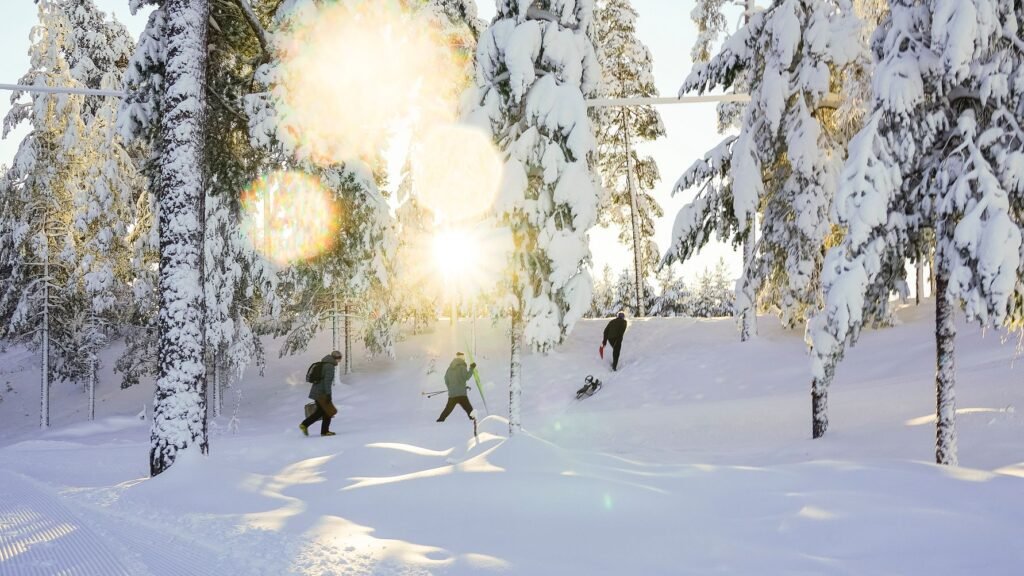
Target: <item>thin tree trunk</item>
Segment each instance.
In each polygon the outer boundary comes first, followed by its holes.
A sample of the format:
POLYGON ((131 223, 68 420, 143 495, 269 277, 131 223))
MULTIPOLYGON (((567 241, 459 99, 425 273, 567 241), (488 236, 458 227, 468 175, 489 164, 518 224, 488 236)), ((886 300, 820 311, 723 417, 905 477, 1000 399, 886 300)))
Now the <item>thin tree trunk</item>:
POLYGON ((945 265, 940 265, 936 275, 937 291, 935 295, 936 305, 936 340, 937 362, 936 385, 936 463, 957 466, 957 440, 955 424, 956 401, 955 396, 955 362, 954 349, 956 332, 954 306, 948 294, 948 271, 945 265))
POLYGON ((510 332, 511 342, 510 380, 509 429, 510 437, 522 430, 520 410, 522 390, 521 385, 521 356, 524 327, 520 310, 513 310, 511 317, 511 328, 510 332))
POLYGON ((222 367, 221 369, 223 353, 218 346, 218 350, 214 353, 213 368, 213 375, 214 379, 213 388, 213 414, 215 418, 219 417, 222 412, 222 367))
POLYGON ((346 302, 344 306, 344 344, 345 348, 344 355, 344 373, 347 375, 352 373, 352 354, 351 331, 351 325, 350 304, 346 302))
POLYGON ((637 193, 633 184, 633 167, 629 133, 630 128, 627 111, 624 107, 622 111, 623 127, 623 136, 626 158, 626 173, 627 187, 630 198, 631 210, 631 219, 633 242, 634 268, 637 317, 642 317, 646 316, 644 301, 643 279, 645 274, 642 255, 637 193))
POLYGON ((830 362, 825 368, 825 376, 821 379, 816 378, 812 379, 812 388, 811 392, 812 402, 812 438, 819 438, 823 436, 827 430, 828 426, 828 391, 834 376, 834 364, 830 362))
POLYGON ((339 350, 338 329, 339 311, 339 307, 337 294, 335 291, 332 296, 332 350, 339 350))
MULTIPOLYGON (((748 304, 741 314, 741 341, 748 341, 757 333, 756 314, 756 295, 752 284, 741 280, 744 296, 748 304)), ((749 233, 743 247, 743 264, 744 274, 754 266, 754 252, 756 228, 756 214, 751 219, 749 233)))
POLYGON ((918 250, 916 265, 915 276, 916 280, 915 295, 915 304, 919 305, 924 294, 925 281, 924 262, 924 253, 918 250))
POLYGON ((96 353, 90 353, 90 358, 89 362, 90 366, 89 370, 88 393, 88 421, 95 421, 96 394, 98 363, 96 353))
POLYGON ((160 158, 158 187, 160 248, 159 288, 160 302, 158 325, 159 343, 156 387, 151 435, 150 472, 154 477, 173 465, 179 451, 195 446, 204 454, 208 452, 208 436, 206 404, 206 373, 204 343, 203 262, 204 192, 204 131, 205 127, 208 0, 165 0, 166 23, 162 35, 166 40, 166 67, 160 135, 164 151, 160 158))
MULTIPOLYGON (((42 429, 48 429, 49 425, 49 345, 50 341, 49 332, 49 247, 47 242, 44 255, 43 290, 43 315, 41 357, 41 403, 40 424, 42 429)), ((45 236, 47 228, 47 216, 44 211, 43 231, 45 236)))

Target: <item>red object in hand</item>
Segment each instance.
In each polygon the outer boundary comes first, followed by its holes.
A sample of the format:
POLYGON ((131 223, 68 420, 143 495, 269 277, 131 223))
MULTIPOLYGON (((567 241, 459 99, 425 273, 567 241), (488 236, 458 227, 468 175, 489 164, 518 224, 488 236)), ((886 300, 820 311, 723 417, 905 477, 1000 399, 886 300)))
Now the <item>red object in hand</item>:
POLYGON ((604 357, 604 345, 601 345, 599 348, 599 354, 602 360, 604 357))

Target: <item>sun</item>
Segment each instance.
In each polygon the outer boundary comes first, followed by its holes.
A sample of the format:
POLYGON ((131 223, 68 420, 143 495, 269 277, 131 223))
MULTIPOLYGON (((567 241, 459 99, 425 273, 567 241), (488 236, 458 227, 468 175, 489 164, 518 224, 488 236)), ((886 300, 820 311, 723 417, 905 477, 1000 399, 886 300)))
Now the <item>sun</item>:
POLYGON ((433 238, 433 255, 436 267, 442 277, 445 288, 449 290, 469 287, 464 286, 471 278, 480 265, 478 244, 467 231, 458 229, 440 230, 433 238))

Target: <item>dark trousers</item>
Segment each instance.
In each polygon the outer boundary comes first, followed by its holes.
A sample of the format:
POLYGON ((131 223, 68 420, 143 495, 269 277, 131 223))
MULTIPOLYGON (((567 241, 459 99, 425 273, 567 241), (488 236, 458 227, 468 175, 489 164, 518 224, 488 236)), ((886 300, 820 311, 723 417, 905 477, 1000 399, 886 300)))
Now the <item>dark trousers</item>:
POLYGON ((612 347, 613 352, 612 359, 612 366, 613 370, 617 370, 617 367, 621 350, 622 341, 609 341, 609 343, 612 347))
POLYGON ((329 430, 332 417, 326 415, 326 413, 321 406, 319 402, 317 402, 315 411, 307 418, 302 423, 304 426, 309 427, 318 420, 322 419, 321 428, 321 435, 326 434, 329 430))
POLYGON ((458 396, 456 397, 449 397, 446 405, 439 417, 437 421, 442 423, 448 417, 457 405, 461 406, 469 417, 474 409, 466 396, 458 396))

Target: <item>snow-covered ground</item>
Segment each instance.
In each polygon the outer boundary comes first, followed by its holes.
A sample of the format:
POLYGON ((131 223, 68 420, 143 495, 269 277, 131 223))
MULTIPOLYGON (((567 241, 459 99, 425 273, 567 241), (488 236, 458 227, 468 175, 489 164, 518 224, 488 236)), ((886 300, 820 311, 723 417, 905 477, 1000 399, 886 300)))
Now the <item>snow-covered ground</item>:
MULTIPOLYGON (((116 349, 105 363, 95 422, 85 422, 87 396, 77 388, 54 386, 51 430, 39 432, 37 357, 13 347, 0 355, 0 575, 513 574, 1021 574, 1024 570, 1024 417, 1024 371, 1014 366, 1018 342, 962 324, 956 356, 960 469, 934 466, 933 307, 904 308, 901 326, 866 334, 840 367, 830 396, 831 428, 824 439, 811 440, 808 364, 801 334, 782 331, 767 317, 755 342, 738 343, 732 320, 660 319, 633 322, 626 337, 622 370, 612 375, 596 356, 604 321, 582 321, 567 344, 549 356, 526 356, 523 401, 524 433, 508 439, 506 419, 508 355, 504 327, 479 323, 479 363, 492 415, 481 422, 478 442, 460 408, 443 425, 435 422, 445 397, 426 398, 421 392, 443 389, 441 376, 456 347, 448 323, 401 343, 396 361, 356 361, 356 371, 336 388, 335 438, 303 437, 297 427, 308 388, 302 381, 307 364, 329 350, 329 333, 303 357, 271 360, 264 377, 251 373, 226 396, 225 415, 212 422, 209 457, 186 453, 163 476, 148 478, 148 423, 137 416, 153 395, 151 384, 121 391, 110 369, 116 349), (573 398, 588 373, 603 379, 604 389, 582 402, 573 398)), ((469 398, 483 412, 476 389, 469 398)))

